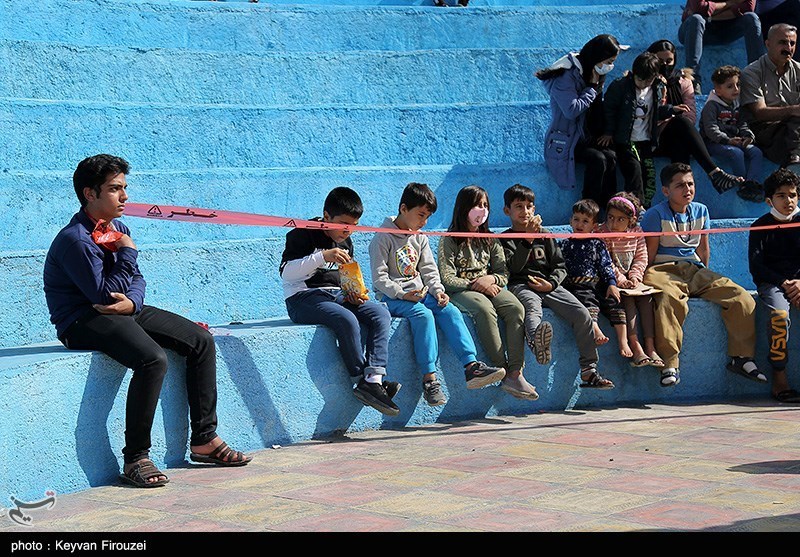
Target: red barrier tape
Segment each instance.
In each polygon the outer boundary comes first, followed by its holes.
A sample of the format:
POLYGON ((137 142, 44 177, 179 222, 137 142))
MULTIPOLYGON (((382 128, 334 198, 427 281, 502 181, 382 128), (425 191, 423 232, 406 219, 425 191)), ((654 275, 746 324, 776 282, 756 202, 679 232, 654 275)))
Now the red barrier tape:
MULTIPOLYGON (((218 224, 332 230, 337 229, 355 232, 366 232, 404 234, 417 234, 415 231, 334 223, 240 212, 160 205, 152 205, 137 203, 126 203, 124 215, 136 217, 173 221, 218 224)), ((756 227, 720 228, 700 230, 657 232, 623 233, 507 233, 502 236, 509 238, 579 238, 624 238, 677 235, 695 235, 744 232, 799 227, 800 222, 756 227)), ((429 236, 474 237, 497 237, 492 233, 480 233, 437 231, 423 232, 429 236)))

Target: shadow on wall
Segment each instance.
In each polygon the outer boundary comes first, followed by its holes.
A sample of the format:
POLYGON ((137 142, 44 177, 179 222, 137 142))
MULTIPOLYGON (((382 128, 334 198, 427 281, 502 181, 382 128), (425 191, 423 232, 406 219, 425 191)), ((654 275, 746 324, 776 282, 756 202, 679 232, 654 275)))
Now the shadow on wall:
POLYGON ((234 384, 250 415, 252 421, 261 440, 263 447, 268 447, 273 444, 287 443, 293 440, 282 424, 279 413, 250 350, 240 337, 234 336, 215 336, 219 356, 225 361, 226 367, 234 384))

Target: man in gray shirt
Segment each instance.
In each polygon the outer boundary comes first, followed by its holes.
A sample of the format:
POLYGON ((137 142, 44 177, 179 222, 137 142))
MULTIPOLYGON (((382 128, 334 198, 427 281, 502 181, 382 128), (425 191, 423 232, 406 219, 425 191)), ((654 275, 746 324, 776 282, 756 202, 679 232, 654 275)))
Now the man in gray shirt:
POLYGON ((800 163, 800 64, 793 59, 797 41, 797 28, 787 24, 776 24, 770 28, 765 43, 768 52, 746 67, 741 73, 741 106, 755 136, 755 141, 767 158, 784 167, 800 163))

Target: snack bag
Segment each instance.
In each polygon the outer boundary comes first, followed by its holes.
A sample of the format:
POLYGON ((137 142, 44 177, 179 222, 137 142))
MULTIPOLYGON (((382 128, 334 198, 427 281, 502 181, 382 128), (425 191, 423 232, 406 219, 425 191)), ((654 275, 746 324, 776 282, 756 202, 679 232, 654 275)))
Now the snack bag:
POLYGON ((115 229, 112 223, 100 219, 97 223, 91 235, 94 242, 98 245, 113 252, 116 252, 118 248, 114 243, 124 235, 115 229))
POLYGON ((368 291, 365 285, 361 271, 357 262, 353 261, 349 263, 338 265, 340 277, 341 287, 345 294, 353 294, 359 298, 366 300, 368 299, 368 291))

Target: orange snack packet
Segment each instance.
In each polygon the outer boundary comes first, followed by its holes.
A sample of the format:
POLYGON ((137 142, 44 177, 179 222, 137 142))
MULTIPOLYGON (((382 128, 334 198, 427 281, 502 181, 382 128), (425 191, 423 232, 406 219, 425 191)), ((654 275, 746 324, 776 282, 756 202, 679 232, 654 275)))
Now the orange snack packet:
POLYGON ((368 292, 364 282, 362 273, 357 262, 353 261, 349 263, 338 265, 341 287, 345 294, 353 294, 360 298, 365 300, 369 299, 368 292))
POLYGON ((91 235, 94 242, 98 245, 113 252, 118 251, 115 242, 121 238, 123 234, 114 228, 113 223, 102 220, 97 221, 96 225, 91 235))

